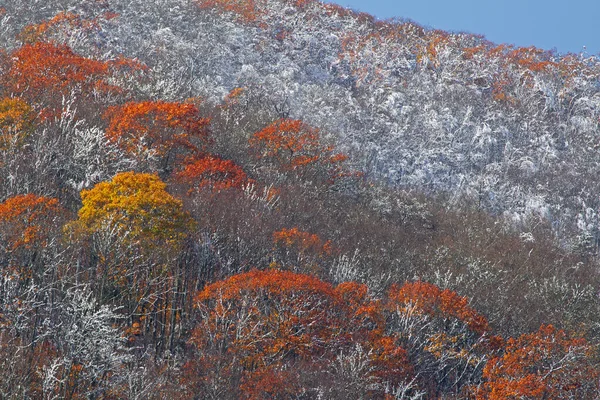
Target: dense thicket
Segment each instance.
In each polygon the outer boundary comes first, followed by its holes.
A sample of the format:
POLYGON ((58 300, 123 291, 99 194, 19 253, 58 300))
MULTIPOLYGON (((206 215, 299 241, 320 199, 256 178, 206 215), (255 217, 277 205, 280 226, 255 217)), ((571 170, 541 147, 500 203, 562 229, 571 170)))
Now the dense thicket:
POLYGON ((597 201, 598 59, 584 54, 569 55, 489 43, 482 37, 428 30, 408 21, 378 21, 367 15, 312 0, 16 1, 0 9, 0 244, 0 398, 176 398, 251 399, 274 398, 459 398, 502 399, 511 398, 594 399, 598 394, 600 328, 597 201))

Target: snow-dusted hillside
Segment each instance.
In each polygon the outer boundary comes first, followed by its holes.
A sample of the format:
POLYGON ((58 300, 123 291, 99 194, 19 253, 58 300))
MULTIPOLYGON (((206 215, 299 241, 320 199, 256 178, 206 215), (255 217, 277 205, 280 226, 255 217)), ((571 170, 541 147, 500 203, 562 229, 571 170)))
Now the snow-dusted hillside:
POLYGON ((600 373, 599 241, 600 59, 584 54, 568 55, 488 43, 483 37, 427 30, 410 21, 376 21, 373 17, 313 0, 16 0, 0 4, 0 398, 130 399, 351 398, 597 398, 600 373))
POLYGON ((7 4, 2 27, 2 41, 16 47, 16 33, 25 25, 67 10, 89 19, 100 17, 98 30, 59 32, 56 37, 82 53, 107 58, 120 54, 141 60, 152 68, 153 84, 136 88, 151 97, 170 98, 202 96, 217 104, 234 88, 245 88, 248 103, 260 104, 270 115, 302 119, 335 137, 340 148, 352 155, 356 166, 367 175, 404 188, 445 193, 454 206, 467 200, 497 215, 503 214, 518 227, 530 219, 547 218, 559 235, 578 236, 581 242, 572 245, 592 245, 598 238, 598 200, 600 88, 598 84, 599 59, 585 54, 560 55, 536 49, 518 49, 492 44, 477 36, 425 30, 412 22, 378 22, 369 16, 313 1, 270 0, 249 2, 250 6, 236 6, 234 1, 166 1, 44 2, 17 1, 7 4))

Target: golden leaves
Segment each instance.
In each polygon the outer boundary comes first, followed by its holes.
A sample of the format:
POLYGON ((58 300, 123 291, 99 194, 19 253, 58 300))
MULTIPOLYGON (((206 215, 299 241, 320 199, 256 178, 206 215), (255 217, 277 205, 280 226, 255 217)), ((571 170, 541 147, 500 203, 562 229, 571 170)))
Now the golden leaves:
POLYGON ((0 149, 6 149, 11 146, 16 145, 21 145, 24 140, 34 128, 34 124, 35 114, 31 106, 26 102, 19 98, 7 98, 0 99, 0 149))
POLYGON ((79 218, 78 222, 88 230, 92 231, 100 229, 107 223, 113 223, 120 227, 130 235, 130 240, 140 240, 155 247, 158 243, 175 244, 180 242, 194 225, 194 221, 183 211, 181 201, 177 200, 166 191, 166 184, 156 175, 131 172, 119 173, 109 182, 101 182, 91 189, 81 191, 83 205, 79 212, 79 218))

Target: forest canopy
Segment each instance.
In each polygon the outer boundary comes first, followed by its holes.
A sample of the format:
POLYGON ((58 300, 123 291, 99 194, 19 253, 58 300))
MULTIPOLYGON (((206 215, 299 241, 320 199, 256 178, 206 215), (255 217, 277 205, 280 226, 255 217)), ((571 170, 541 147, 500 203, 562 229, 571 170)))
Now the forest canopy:
POLYGON ((349 399, 597 399, 600 392, 600 345, 599 172, 600 59, 586 54, 566 54, 490 42, 481 36, 427 29, 409 20, 380 21, 369 15, 315 0, 50 0, 44 3, 15 0, 0 7, 0 398, 129 399, 349 399))

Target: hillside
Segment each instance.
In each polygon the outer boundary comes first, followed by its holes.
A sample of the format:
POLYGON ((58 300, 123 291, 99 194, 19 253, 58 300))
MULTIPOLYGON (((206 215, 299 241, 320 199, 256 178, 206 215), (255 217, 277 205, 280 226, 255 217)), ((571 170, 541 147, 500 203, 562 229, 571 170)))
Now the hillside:
POLYGON ((597 398, 600 345, 598 179, 600 168, 600 59, 584 54, 564 54, 492 43, 479 36, 428 30, 411 21, 379 21, 371 16, 314 0, 16 0, 0 7, 0 350, 0 398, 191 398, 346 398, 478 398, 597 398))

